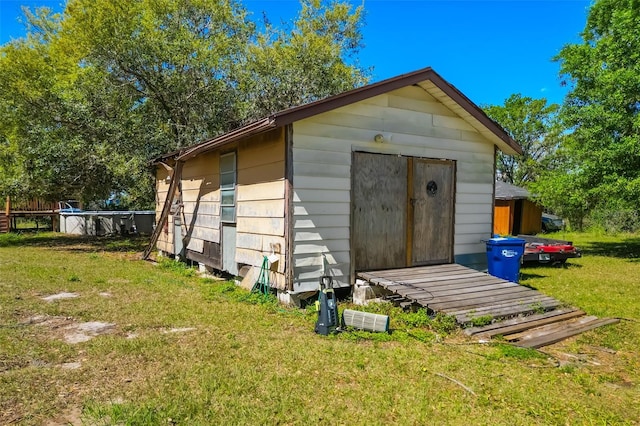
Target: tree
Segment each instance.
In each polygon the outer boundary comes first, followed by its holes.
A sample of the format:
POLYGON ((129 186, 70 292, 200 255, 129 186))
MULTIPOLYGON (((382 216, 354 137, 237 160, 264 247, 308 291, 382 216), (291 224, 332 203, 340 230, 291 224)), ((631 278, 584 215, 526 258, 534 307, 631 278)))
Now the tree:
POLYGON ((522 155, 512 156, 498 153, 497 166, 501 179, 518 186, 525 186, 536 179, 542 171, 547 169, 554 160, 553 155, 558 145, 560 134, 557 119, 558 104, 547 105, 547 99, 535 99, 517 94, 512 94, 505 102, 503 106, 496 105, 484 107, 484 111, 507 131, 511 137, 519 143, 523 151, 522 155))
POLYGON ((573 158, 561 145, 553 156, 553 162, 548 168, 540 170, 537 180, 528 184, 528 188, 537 202, 548 210, 568 220, 569 226, 573 229, 582 230, 585 217, 589 214, 590 206, 586 193, 580 189, 584 186, 583 175, 573 172, 579 169, 573 158))
POLYGON ((238 104, 237 81, 232 74, 234 63, 243 57, 254 28, 246 18, 246 12, 236 3, 225 0, 144 0, 133 2, 126 0, 76 0, 68 4, 64 26, 64 37, 82 50, 81 55, 85 61, 105 73, 105 86, 127 92, 135 101, 135 108, 140 109, 147 119, 160 125, 155 136, 165 139, 166 148, 181 148, 237 125, 239 121, 238 104))
POLYGON ((361 8, 353 11, 348 4, 304 0, 301 14, 289 33, 268 26, 265 34, 260 33, 242 6, 230 0, 69 0, 63 13, 55 16, 44 8, 28 15, 29 37, 4 45, 0 51, 0 141, 7 147, 0 159, 0 167, 7 177, 0 180, 0 191, 55 198, 72 194, 87 201, 103 200, 115 193, 127 194, 133 207, 142 207, 153 202, 152 180, 146 162, 154 156, 191 145, 229 130, 249 120, 284 107, 321 98, 365 83, 364 72, 350 62, 360 43, 361 8))
POLYGON ((247 60, 239 71, 242 76, 243 84, 242 91, 246 96, 247 114, 248 118, 256 118, 272 112, 307 103, 363 85, 368 81, 368 71, 348 63, 354 60, 362 44, 360 28, 364 14, 362 6, 352 11, 350 4, 334 1, 329 4, 324 4, 319 0, 301 0, 302 8, 292 27, 276 28, 265 18, 264 23, 265 31, 257 37, 250 47, 247 60))
POLYGON ((90 74, 90 69, 78 67, 76 57, 61 54, 55 40, 60 29, 60 17, 51 15, 44 9, 35 14, 29 14, 30 34, 26 39, 16 41, 3 47, 0 59, 0 128, 5 149, 1 164, 3 171, 2 181, 4 192, 9 195, 37 196, 47 198, 55 198, 68 194, 73 194, 85 187, 91 187, 96 194, 109 194, 104 184, 113 177, 104 157, 100 158, 101 148, 87 131, 86 120, 87 100, 78 89, 90 74))
POLYGON ((561 75, 570 89, 563 106, 561 116, 569 133, 564 143, 567 154, 571 159, 565 174, 572 176, 574 187, 567 190, 580 192, 587 209, 624 209, 637 210, 640 206, 640 2, 636 0, 598 0, 591 7, 581 43, 565 45, 556 58, 561 67, 561 75))

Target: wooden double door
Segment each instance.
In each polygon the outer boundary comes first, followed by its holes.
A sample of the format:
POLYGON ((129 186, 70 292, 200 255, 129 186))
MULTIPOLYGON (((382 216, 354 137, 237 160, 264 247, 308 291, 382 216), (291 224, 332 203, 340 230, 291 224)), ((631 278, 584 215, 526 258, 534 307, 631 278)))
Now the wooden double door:
POLYGON ((352 243, 354 267, 355 271, 395 268, 410 266, 451 263, 453 259, 454 209, 455 189, 455 161, 437 160, 403 156, 355 152, 352 164, 352 210, 353 214, 352 243))

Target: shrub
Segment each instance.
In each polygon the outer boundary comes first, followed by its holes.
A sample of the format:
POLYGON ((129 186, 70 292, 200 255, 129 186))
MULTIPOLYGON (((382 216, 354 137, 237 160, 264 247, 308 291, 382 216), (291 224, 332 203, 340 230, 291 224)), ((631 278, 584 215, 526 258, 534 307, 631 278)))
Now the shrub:
POLYGON ((587 227, 592 230, 600 230, 609 233, 632 232, 640 231, 640 214, 635 210, 625 209, 627 210, 616 210, 604 208, 600 208, 592 211, 589 215, 586 221, 587 227))

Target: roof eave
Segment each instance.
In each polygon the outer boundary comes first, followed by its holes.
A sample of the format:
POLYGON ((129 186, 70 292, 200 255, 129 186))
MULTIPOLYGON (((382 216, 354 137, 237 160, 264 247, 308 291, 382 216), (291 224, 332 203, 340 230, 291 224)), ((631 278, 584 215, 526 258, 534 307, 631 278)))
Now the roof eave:
POLYGON ((448 82, 433 70, 430 81, 484 126, 489 132, 483 135, 490 140, 505 154, 512 155, 523 154, 521 146, 508 134, 504 128, 488 116, 484 111, 453 85, 448 82))
POLYGON ((271 116, 246 125, 230 132, 226 133, 186 150, 175 159, 178 161, 185 161, 202 153, 213 150, 246 137, 267 131, 277 127, 276 123, 272 115, 271 116))

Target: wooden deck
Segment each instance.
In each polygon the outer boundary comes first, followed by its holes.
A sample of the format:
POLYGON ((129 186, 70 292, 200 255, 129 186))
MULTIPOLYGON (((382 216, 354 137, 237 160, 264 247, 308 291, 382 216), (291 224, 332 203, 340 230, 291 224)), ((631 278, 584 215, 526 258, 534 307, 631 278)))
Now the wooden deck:
POLYGON ((442 312, 456 317, 459 324, 470 324, 474 318, 490 316, 494 319, 527 314, 543 310, 550 310, 561 305, 560 301, 529 288, 456 264, 439 265, 357 273, 358 277, 371 283, 382 287, 434 312, 442 312))
POLYGON ((0 200, 0 233, 4 233, 16 229, 16 218, 32 218, 51 217, 54 222, 53 228, 55 229, 55 223, 56 219, 59 214, 59 207, 57 202, 53 202, 36 199, 26 200, 16 202, 7 196, 5 201, 0 200))
POLYGON ((403 304, 416 304, 426 308, 433 313, 441 312, 455 317, 458 323, 463 326, 472 325, 475 318, 486 318, 493 323, 483 327, 473 327, 466 330, 468 335, 477 335, 486 339, 500 334, 507 340, 524 347, 539 347, 554 343, 593 328, 618 322, 618 319, 599 319, 595 317, 585 317, 585 313, 575 308, 564 307, 562 302, 529 288, 456 264, 440 265, 387 270, 359 272, 356 277, 366 280, 371 284, 383 287, 393 294, 390 299, 403 304))

